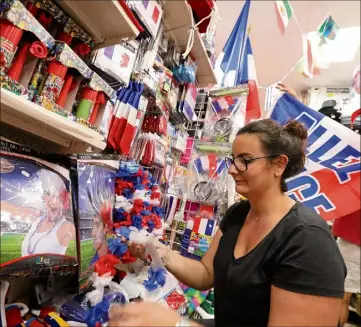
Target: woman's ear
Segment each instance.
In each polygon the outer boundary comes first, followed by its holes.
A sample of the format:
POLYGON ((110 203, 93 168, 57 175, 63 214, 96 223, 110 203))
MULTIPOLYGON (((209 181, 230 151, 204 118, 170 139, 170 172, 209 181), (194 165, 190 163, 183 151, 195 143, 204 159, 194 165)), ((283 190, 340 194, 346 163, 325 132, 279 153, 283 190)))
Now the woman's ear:
POLYGON ((289 161, 288 157, 284 155, 281 155, 276 158, 275 158, 274 162, 274 166, 275 168, 274 173, 275 177, 279 177, 283 175, 284 170, 285 170, 287 165, 289 161))

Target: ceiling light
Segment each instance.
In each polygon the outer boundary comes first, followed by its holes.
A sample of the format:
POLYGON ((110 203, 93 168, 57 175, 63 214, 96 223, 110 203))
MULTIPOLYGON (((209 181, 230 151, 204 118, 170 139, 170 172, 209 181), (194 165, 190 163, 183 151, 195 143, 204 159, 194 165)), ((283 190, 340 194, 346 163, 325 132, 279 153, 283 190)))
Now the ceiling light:
POLYGON ((322 49, 322 56, 328 56, 326 60, 330 63, 345 62, 349 62, 353 60, 360 46, 360 26, 354 26, 356 27, 340 28, 338 31, 335 39, 333 40, 326 39, 326 43, 320 46, 321 40, 317 32, 312 32, 308 33, 308 37, 311 42, 312 48, 317 52, 322 49))

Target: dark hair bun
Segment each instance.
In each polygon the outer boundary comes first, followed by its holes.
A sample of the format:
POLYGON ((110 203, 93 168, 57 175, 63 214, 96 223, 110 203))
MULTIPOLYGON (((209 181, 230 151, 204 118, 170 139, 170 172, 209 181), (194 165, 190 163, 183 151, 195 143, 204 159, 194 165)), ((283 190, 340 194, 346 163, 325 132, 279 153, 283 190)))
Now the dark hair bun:
POLYGON ((291 120, 287 122, 288 123, 284 126, 284 130, 288 133, 298 138, 302 141, 307 140, 308 135, 307 132, 307 131, 303 124, 295 120, 291 120))

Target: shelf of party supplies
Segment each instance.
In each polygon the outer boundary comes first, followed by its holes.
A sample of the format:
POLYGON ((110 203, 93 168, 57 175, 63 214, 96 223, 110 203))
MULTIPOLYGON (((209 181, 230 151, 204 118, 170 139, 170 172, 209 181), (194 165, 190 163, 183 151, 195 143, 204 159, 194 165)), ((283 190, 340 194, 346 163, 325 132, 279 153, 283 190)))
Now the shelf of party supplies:
MULTIPOLYGON (((22 134, 22 138, 29 142, 32 135, 43 140, 44 142, 52 152, 65 152, 69 153, 78 152, 86 152, 90 146, 93 151, 99 151, 104 149, 106 144, 103 136, 96 131, 66 118, 56 113, 49 111, 42 107, 4 89, 1 89, 1 103, 0 108, 1 118, 1 122, 16 128, 20 130, 19 135, 22 134)), ((6 129, 3 125, 1 129, 3 137, 9 137, 9 135, 3 135, 6 129)), ((10 134, 14 134, 13 130, 10 134)))
MULTIPOLYGON (((183 51, 185 51, 187 46, 189 35, 189 31, 192 27, 192 16, 188 8, 187 0, 178 0, 176 1, 166 1, 164 7, 164 22, 166 29, 169 33, 170 36, 181 49, 183 51)), ((191 53, 197 61, 198 65, 197 73, 198 87, 206 87, 211 84, 212 85, 216 84, 217 82, 214 71, 199 32, 196 29, 194 39, 194 44, 191 53)))
POLYGON ((122 7, 118 0, 108 0, 104 1, 84 0, 80 1, 78 0, 66 1, 56 0, 59 6, 66 12, 82 27, 91 35, 96 43, 98 48, 112 45, 120 43, 121 39, 133 39, 139 34, 138 30, 122 7))

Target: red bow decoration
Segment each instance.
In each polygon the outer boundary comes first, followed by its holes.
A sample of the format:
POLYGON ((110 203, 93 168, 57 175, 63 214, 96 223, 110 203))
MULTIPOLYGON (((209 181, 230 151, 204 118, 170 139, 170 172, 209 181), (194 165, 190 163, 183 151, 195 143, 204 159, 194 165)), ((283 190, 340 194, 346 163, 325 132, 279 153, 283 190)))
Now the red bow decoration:
POLYGON ((143 172, 141 168, 140 168, 136 174, 135 175, 135 176, 140 177, 143 175, 143 172))
POLYGON ((30 50, 29 50, 32 55, 38 58, 43 59, 47 57, 48 53, 48 51, 46 47, 43 43, 39 41, 36 41, 31 44, 30 50))
POLYGON ((134 184, 132 182, 128 182, 117 179, 116 182, 115 193, 118 195, 122 195, 122 191, 125 189, 132 189, 134 188, 134 184))
POLYGON ((153 191, 150 197, 151 197, 152 200, 157 199, 159 199, 161 195, 158 191, 156 192, 153 191))
POLYGON ((107 273, 110 273, 113 277, 116 273, 116 269, 114 267, 115 265, 120 263, 119 259, 115 256, 111 254, 107 254, 107 255, 100 257, 100 259, 95 263, 94 267, 94 271, 98 273, 99 277, 107 273))

